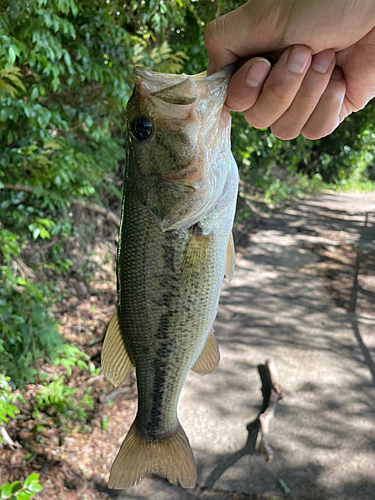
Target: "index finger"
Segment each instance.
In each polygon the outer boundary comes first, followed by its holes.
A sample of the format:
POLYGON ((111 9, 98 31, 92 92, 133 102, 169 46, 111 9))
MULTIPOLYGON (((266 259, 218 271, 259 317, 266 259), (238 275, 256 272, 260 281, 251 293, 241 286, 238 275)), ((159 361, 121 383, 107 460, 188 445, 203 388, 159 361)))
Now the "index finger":
POLYGON ((280 33, 283 24, 279 22, 284 3, 273 2, 275 0, 253 0, 226 14, 211 21, 205 28, 204 38, 209 60, 209 74, 220 70, 223 66, 236 62, 240 58, 249 58, 277 50, 283 50, 287 46, 280 46, 280 33))
POLYGON ((233 51, 226 47, 226 41, 222 39, 225 38, 225 20, 226 16, 223 16, 209 23, 206 27, 204 33, 204 39, 208 55, 209 61, 207 69, 207 76, 219 70, 225 66, 234 63, 238 60, 238 56, 233 51))

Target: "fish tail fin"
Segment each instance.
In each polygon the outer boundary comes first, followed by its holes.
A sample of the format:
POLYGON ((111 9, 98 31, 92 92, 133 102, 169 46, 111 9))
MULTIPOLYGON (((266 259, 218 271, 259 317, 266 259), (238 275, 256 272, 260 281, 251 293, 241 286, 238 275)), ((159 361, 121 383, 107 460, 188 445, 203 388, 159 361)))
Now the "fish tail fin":
POLYGON ((147 474, 152 470, 156 471, 167 478, 171 483, 175 484, 179 483, 183 488, 191 488, 195 486, 197 477, 194 457, 187 437, 180 423, 172 436, 165 440, 155 441, 148 440, 138 436, 134 421, 116 457, 111 469, 109 481, 109 488, 121 489, 125 489, 136 484, 147 474))

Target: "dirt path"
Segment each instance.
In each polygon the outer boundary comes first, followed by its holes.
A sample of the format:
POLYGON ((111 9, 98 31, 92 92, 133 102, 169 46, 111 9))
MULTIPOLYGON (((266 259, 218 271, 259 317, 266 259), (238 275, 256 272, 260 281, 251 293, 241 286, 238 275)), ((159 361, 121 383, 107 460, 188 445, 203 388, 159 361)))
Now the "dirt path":
MULTIPOLYGON (((256 500, 284 497, 288 487, 291 491, 290 498, 297 500, 373 500, 375 487, 375 194, 324 194, 289 207, 264 221, 256 234, 243 231, 234 281, 224 284, 215 328, 222 356, 219 368, 213 374, 203 377, 190 373, 180 401, 179 414, 197 459, 199 484, 192 490, 183 490, 153 476, 124 493, 107 489, 110 466, 136 412, 134 378, 125 382, 124 392, 107 401, 105 395, 114 390, 101 374, 94 377, 75 368, 70 378, 69 385, 83 391, 90 385, 96 406, 89 416, 87 430, 61 432, 53 423, 40 431, 30 412, 11 424, 12 438, 23 443, 23 449, 0 449, 0 473, 5 480, 23 479, 31 472, 39 472, 44 491, 37 497, 70 500, 140 499, 167 500, 219 500, 223 499, 256 500), (270 427, 270 443, 274 450, 274 460, 267 465, 264 457, 255 450, 256 419, 262 406, 262 397, 258 366, 271 356, 276 364, 284 394, 270 427), (32 458, 24 460, 28 451, 32 458)), ((113 309, 115 298, 113 258, 116 249, 113 244, 97 250, 98 269, 89 288, 79 291, 77 282, 62 305, 62 332, 89 355, 97 368, 100 357, 100 342, 113 309)), ((50 378, 56 369, 45 367, 50 378)), ((35 393, 36 387, 30 384, 29 393, 35 393)))
POLYGON ((181 421, 188 435, 197 459, 199 485, 196 490, 184 491, 157 479, 146 479, 136 487, 119 494, 118 499, 152 498, 157 499, 220 499, 237 491, 243 498, 284 496, 280 488, 280 479, 291 489, 291 498, 314 500, 373 500, 375 488, 375 261, 375 195, 359 194, 324 194, 314 199, 306 200, 273 216, 251 239, 249 247, 238 263, 233 283, 224 285, 215 329, 222 355, 221 365, 214 373, 203 378, 193 373, 189 375, 182 394, 179 412, 181 421), (270 441, 275 453, 272 463, 266 466, 264 457, 256 452, 249 433, 262 405, 259 376, 257 366, 270 357, 274 359, 285 394, 271 423, 270 441))

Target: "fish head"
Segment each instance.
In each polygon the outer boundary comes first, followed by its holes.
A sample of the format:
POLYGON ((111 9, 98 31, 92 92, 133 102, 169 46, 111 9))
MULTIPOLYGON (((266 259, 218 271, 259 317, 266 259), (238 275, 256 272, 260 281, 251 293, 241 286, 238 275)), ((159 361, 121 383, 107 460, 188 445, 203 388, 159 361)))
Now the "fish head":
MULTIPOLYGON (((136 67, 134 92, 127 106, 129 164, 133 166, 137 193, 143 203, 153 215, 162 230, 187 228, 199 221, 220 196, 227 175, 215 160, 222 145, 220 141, 222 134, 220 130, 222 111, 229 75, 220 75, 216 78, 208 77, 202 74, 193 76, 156 73, 136 67)), ((228 111, 224 127, 228 129, 228 111)), ((228 136, 228 130, 224 130, 224 135, 228 136)))

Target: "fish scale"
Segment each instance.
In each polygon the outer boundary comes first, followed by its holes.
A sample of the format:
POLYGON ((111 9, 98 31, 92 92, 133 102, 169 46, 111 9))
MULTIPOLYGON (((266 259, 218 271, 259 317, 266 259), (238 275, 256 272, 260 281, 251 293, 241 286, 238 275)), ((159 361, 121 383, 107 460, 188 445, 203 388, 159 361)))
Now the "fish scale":
POLYGON ((187 86, 184 82, 150 92, 155 80, 172 76, 139 71, 141 75, 128 106, 127 115, 131 127, 136 122, 135 137, 129 134, 117 263, 118 305, 108 329, 103 348, 102 363, 105 376, 118 385, 135 365, 138 391, 138 409, 136 418, 112 466, 109 485, 116 488, 125 488, 137 482, 150 470, 155 469, 173 482, 179 481, 182 486, 191 487, 195 485, 196 473, 193 456, 187 437, 178 420, 177 406, 180 393, 190 368, 202 374, 210 372, 217 366, 219 355, 212 328, 217 309, 222 281, 227 268, 234 266, 231 233, 236 200, 238 180, 237 168, 229 148, 229 112, 222 110, 229 73, 207 78, 197 75, 187 86), (208 145, 216 144, 217 152, 210 152, 205 139, 209 134, 208 125, 218 137, 208 145), (173 181, 163 177, 167 171, 179 174, 173 181), (191 159, 187 170, 185 149, 190 147, 191 159), (151 154, 153 141, 157 137, 157 156, 151 154), (215 121, 206 125, 204 120, 213 114, 215 121), (163 157, 162 144, 168 145, 163 157), (210 157, 211 163, 201 163, 210 157), (153 135, 147 137, 152 127, 153 135), (142 124, 148 125, 143 131, 142 124))

